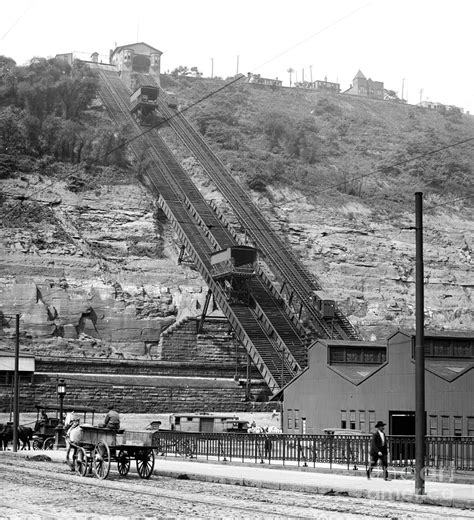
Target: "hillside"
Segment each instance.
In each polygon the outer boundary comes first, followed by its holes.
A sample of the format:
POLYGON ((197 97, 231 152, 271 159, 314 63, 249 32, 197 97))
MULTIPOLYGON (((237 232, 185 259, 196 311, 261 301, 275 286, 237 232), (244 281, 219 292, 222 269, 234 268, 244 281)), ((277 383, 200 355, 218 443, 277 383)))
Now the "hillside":
MULTIPOLYGON (((472 189, 473 148, 471 143, 412 160, 416 156, 474 136, 474 118, 457 114, 440 114, 414 107, 347 96, 329 96, 293 89, 273 89, 238 83, 194 106, 185 112, 247 189, 275 228, 321 281, 366 339, 383 339, 397 328, 414 326, 414 231, 414 191, 425 192, 425 206, 439 206, 425 213, 425 256, 427 328, 472 330, 472 250, 473 228, 472 200, 450 201, 466 197, 472 189)), ((27 103, 21 101, 20 90, 5 90, 6 79, 19 74, 12 68, 0 86, 0 165, 2 232, 1 244, 0 299, 3 333, 0 346, 12 344, 12 314, 21 312, 25 348, 47 355, 60 355, 65 349, 91 356, 159 359, 159 333, 176 320, 200 313, 207 290, 198 274, 186 264, 176 265, 180 245, 146 189, 136 180, 141 166, 131 163, 125 148, 115 150, 121 138, 119 129, 113 132, 103 106, 93 97, 72 117, 58 109, 54 127, 64 129, 48 144, 46 138, 27 146, 25 128, 31 119, 27 103), (16 127, 19 136, 12 149, 11 129, 16 127), (59 135, 64 137, 62 147, 55 146, 59 135)), ((183 107, 189 106, 224 84, 218 80, 164 77, 162 86, 177 93, 183 107)), ((168 129, 163 134, 207 198, 216 200, 231 219, 231 213, 199 166, 179 145, 168 129)), ((52 120, 37 114, 37 135, 47 136, 52 120)))

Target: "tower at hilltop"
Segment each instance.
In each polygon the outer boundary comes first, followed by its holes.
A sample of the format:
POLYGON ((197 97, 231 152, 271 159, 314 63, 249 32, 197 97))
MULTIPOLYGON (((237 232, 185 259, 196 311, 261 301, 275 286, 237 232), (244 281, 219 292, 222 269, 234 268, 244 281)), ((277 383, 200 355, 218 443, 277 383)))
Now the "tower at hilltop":
POLYGON ((121 76, 122 81, 132 88, 132 81, 134 73, 150 74, 158 85, 160 85, 160 65, 162 52, 159 50, 143 42, 141 42, 117 47, 110 51, 110 64, 115 65, 121 76))

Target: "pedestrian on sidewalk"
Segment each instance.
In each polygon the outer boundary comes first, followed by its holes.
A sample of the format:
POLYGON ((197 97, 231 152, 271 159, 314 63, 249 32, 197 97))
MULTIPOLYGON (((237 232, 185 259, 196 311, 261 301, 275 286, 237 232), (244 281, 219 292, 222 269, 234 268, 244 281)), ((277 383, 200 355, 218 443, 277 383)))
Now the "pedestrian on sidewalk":
POLYGON ((370 476, 373 469, 377 464, 380 458, 383 470, 384 480, 388 481, 388 450, 386 438, 384 431, 385 423, 378 421, 375 426, 376 430, 372 435, 370 452, 371 462, 369 467, 367 470, 367 478, 370 479, 370 476))

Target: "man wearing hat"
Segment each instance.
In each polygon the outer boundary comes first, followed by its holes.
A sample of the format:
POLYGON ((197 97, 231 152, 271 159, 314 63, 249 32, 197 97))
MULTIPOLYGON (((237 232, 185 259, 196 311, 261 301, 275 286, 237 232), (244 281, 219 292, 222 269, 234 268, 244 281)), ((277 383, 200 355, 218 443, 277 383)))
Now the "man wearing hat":
POLYGON ((115 430, 119 430, 120 428, 120 417, 118 412, 114 410, 114 407, 111 403, 108 407, 108 412, 105 417, 104 423, 100 425, 100 426, 115 430))
POLYGON ((387 445, 386 436, 384 432, 385 423, 378 421, 374 427, 378 430, 372 434, 370 454, 371 458, 371 462, 370 466, 367 470, 367 478, 370 479, 371 471, 377 464, 380 458, 384 475, 384 480, 389 480, 388 476, 388 472, 387 465, 388 467, 387 456, 388 452, 387 445))

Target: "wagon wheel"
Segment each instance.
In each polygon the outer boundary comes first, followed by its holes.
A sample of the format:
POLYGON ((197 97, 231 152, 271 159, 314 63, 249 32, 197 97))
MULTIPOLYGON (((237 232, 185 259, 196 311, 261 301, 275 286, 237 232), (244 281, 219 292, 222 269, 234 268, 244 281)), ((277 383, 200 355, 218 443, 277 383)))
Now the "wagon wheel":
POLYGON ((46 450, 52 450, 54 447, 55 442, 55 438, 54 437, 50 437, 46 439, 43 444, 43 449, 46 450))
POLYGON ((121 476, 125 476, 128 474, 130 467, 130 457, 127 451, 124 450, 120 450, 117 457, 117 465, 118 471, 121 476))
POLYGON ((154 468, 155 458, 154 454, 153 449, 146 449, 144 450, 139 450, 136 455, 136 461, 137 471, 139 475, 142 479, 149 479, 152 473, 154 468))
POLYGON ((43 440, 41 439, 34 439, 33 442, 33 450, 41 450, 43 447, 43 440))
POLYGON ((93 466, 93 471, 96 477, 100 479, 106 479, 110 471, 111 460, 110 449, 107 443, 101 440, 97 444, 94 449, 92 462, 93 466))
POLYGON ((88 459, 87 454, 84 448, 78 446, 77 451, 77 456, 75 462, 75 471, 82 476, 85 476, 87 472, 88 466, 88 459))

